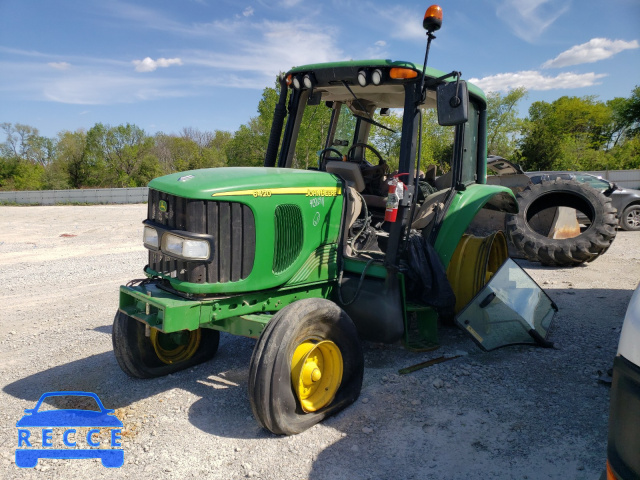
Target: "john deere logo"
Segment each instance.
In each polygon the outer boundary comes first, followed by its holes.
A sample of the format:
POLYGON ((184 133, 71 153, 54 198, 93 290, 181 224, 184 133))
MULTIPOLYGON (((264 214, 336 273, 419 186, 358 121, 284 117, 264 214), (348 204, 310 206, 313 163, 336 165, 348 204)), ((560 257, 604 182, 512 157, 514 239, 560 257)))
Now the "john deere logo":
POLYGON ((167 205, 166 201, 162 200, 159 203, 159 210, 162 212, 167 212, 167 205))

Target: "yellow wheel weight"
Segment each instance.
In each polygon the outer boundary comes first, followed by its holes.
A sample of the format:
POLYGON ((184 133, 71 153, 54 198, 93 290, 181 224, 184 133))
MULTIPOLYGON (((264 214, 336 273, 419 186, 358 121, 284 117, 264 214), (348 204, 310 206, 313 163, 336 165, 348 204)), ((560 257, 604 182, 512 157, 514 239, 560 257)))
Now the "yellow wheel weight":
POLYGON ((292 357, 291 370, 292 385, 304 412, 314 412, 331 403, 335 397, 342 380, 343 370, 343 360, 340 350, 334 342, 327 340, 323 341, 307 340, 297 346, 292 357))
POLYGON ((192 331, 185 331, 172 334, 165 334, 152 327, 150 335, 150 340, 159 360, 166 364, 170 364, 182 362, 191 358, 197 351, 201 341, 201 333, 200 329, 192 331), (182 338, 175 338, 177 334, 182 338))

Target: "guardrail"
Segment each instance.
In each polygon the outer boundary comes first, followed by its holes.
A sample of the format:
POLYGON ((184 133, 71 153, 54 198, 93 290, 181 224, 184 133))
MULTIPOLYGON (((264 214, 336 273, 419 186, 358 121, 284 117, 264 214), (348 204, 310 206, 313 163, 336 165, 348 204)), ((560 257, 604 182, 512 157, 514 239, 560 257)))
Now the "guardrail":
POLYGON ((137 187, 135 188, 115 188, 93 189, 65 190, 14 191, 0 192, 0 203, 10 203, 40 205, 71 204, 79 203, 96 204, 118 204, 141 203, 147 202, 148 194, 148 187, 137 187))

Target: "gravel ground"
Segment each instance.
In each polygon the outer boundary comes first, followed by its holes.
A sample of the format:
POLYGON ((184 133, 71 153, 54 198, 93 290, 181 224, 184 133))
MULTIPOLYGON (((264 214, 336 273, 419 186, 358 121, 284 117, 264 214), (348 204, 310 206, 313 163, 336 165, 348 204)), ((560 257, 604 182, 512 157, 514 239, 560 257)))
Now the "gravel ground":
POLYGON ((557 346, 556 350, 516 345, 485 354, 462 332, 450 326, 440 329, 441 349, 430 353, 411 353, 396 345, 365 344, 365 374, 361 398, 347 410, 295 437, 278 437, 260 429, 251 414, 246 389, 253 340, 223 334, 218 355, 206 364, 163 378, 143 381, 130 379, 118 368, 112 350, 110 337, 120 284, 141 277, 147 254, 141 245, 141 224, 147 206, 0 207, 0 345, 0 478, 125 478, 395 479, 502 479, 596 479, 604 468, 609 388, 600 378, 612 365, 625 308, 640 277, 640 234, 621 231, 607 254, 590 264, 570 269, 550 268, 519 261, 560 307, 549 337, 557 346), (106 469, 96 460, 41 460, 35 469, 18 469, 13 462, 17 439, 16 422, 44 391, 81 390, 96 392, 107 408, 114 408, 124 424, 125 465, 119 469, 106 469), (397 370, 438 356, 458 354, 462 357, 402 376, 397 370))

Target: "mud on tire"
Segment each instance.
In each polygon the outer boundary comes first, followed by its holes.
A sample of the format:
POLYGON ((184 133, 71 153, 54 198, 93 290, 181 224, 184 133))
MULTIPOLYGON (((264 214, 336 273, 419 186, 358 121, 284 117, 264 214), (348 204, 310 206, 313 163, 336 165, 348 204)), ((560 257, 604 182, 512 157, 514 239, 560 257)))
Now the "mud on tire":
POLYGON ((545 265, 558 266, 572 266, 592 261, 608 249, 615 237, 617 223, 616 210, 612 205, 610 199, 590 186, 573 181, 561 180, 553 180, 530 185, 517 195, 520 210, 518 214, 507 216, 506 224, 507 234, 516 248, 530 261, 537 261, 545 265), (566 239, 557 239, 549 238, 535 230, 531 224, 538 213, 555 206, 563 206, 573 208, 587 216, 591 223, 579 236, 566 239))

